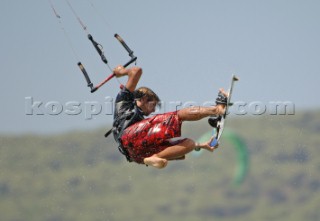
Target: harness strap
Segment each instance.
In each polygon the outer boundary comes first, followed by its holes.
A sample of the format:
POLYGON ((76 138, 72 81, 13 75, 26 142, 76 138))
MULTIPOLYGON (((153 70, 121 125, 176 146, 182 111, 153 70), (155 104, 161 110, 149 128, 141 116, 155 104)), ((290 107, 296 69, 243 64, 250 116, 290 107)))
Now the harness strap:
MULTIPOLYGON (((122 147, 121 139, 119 138, 122 136, 119 136, 117 140, 118 145, 119 143, 118 148, 119 152, 125 156, 128 162, 132 162, 132 161, 129 154, 127 150, 122 147)), ((103 135, 107 138, 115 129, 115 127, 112 128, 105 133, 107 134, 103 135)), ((119 135, 122 134, 123 130, 123 128, 120 133, 119 134, 119 135)))
MULTIPOLYGON (((120 132, 117 135, 117 143, 119 144, 118 149, 126 158, 128 162, 132 162, 132 161, 128 152, 125 148, 123 148, 121 140, 121 137, 124 131, 132 121, 134 117, 133 116, 137 113, 136 110, 133 112, 127 113, 121 116, 119 120, 118 118, 118 122, 123 122, 121 128, 120 132), (131 117, 130 118, 130 119, 127 118, 131 117)), ((114 126, 109 130, 106 132, 104 136, 107 137, 114 131, 117 130, 117 126, 118 128, 120 124, 121 126, 121 123, 116 126, 114 126)))
MULTIPOLYGON (((128 126, 132 124, 132 123, 136 118, 140 111, 137 105, 135 104, 133 109, 132 110, 128 110, 115 120, 113 124, 113 127, 106 132, 104 136, 107 137, 113 132, 114 132, 114 137, 116 141, 118 144, 118 150, 126 157, 127 161, 132 162, 130 155, 127 149, 126 149, 122 146, 122 142, 121 137, 124 131, 128 126)), ((117 109, 121 107, 121 102, 120 102, 115 105, 117 109)))
POLYGON ((104 136, 107 138, 107 137, 113 132, 114 128, 112 128, 106 132, 104 136))

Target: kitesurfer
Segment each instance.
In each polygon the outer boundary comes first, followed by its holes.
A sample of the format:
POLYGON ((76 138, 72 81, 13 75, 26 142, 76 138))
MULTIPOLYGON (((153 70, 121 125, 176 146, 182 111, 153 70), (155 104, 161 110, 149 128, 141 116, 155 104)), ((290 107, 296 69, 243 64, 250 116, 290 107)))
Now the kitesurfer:
POLYGON ((115 139, 119 145, 119 149, 126 157, 129 162, 133 161, 139 164, 144 164, 158 168, 165 168, 169 160, 177 160, 184 159, 186 154, 197 148, 205 149, 212 152, 217 146, 210 146, 213 137, 208 142, 198 143, 189 138, 175 140, 171 139, 181 137, 181 126, 184 121, 196 121, 211 116, 219 116, 224 114, 227 101, 227 93, 222 89, 220 89, 215 106, 205 107, 191 107, 171 112, 160 114, 145 118, 155 111, 156 107, 160 104, 160 98, 150 88, 144 87, 136 88, 142 73, 142 68, 138 67, 125 68, 119 64, 113 71, 116 77, 120 77, 127 76, 128 78, 126 83, 117 95, 115 102, 115 109, 113 127, 112 131, 115 139))

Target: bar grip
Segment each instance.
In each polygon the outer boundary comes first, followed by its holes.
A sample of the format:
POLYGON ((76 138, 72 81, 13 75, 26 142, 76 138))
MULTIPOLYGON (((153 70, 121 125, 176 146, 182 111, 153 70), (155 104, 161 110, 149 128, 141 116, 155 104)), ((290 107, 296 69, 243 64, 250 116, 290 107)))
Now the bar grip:
POLYGON ((117 38, 117 39, 127 51, 128 52, 130 57, 133 57, 133 52, 124 41, 117 33, 113 36, 116 38, 117 38))
POLYGON ((92 89, 93 88, 93 84, 90 79, 87 73, 85 68, 84 67, 81 62, 78 62, 78 65, 84 76, 88 86, 89 87, 92 89))

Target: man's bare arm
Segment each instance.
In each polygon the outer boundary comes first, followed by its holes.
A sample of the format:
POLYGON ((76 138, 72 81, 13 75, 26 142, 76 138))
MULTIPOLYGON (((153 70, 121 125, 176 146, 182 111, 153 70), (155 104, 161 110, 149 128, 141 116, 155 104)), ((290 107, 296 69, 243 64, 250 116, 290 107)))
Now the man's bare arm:
POLYGON ((119 65, 114 70, 114 74, 118 77, 128 76, 128 79, 125 86, 128 90, 132 92, 135 90, 138 83, 142 74, 142 69, 139 67, 124 68, 123 66, 119 65))

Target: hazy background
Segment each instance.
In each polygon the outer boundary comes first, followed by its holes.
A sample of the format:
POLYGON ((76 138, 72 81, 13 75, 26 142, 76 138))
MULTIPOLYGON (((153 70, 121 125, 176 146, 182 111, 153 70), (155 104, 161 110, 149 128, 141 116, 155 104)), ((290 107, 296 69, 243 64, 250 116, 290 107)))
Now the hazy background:
MULTIPOLYGON (((234 96, 234 100, 247 102, 260 101, 267 105, 272 101, 289 101, 294 103, 296 110, 317 109, 320 105, 317 99, 320 67, 319 57, 320 47, 320 13, 320 1, 277 1, 220 1, 204 0, 196 1, 174 0, 150 1, 144 0, 130 1, 116 0, 112 1, 92 0, 71 1, 72 5, 94 38, 104 46, 105 53, 112 67, 127 62, 129 57, 126 52, 112 35, 118 32, 138 56, 138 65, 143 67, 144 75, 140 85, 146 85, 154 89, 166 104, 173 101, 193 101, 200 104, 215 99, 218 87, 227 87, 231 74, 236 74, 242 79, 234 96)), ((0 45, 1 99, 0 132, 5 134, 14 133, 57 133, 77 129, 91 129, 112 122, 112 115, 106 115, 105 111, 89 120, 84 115, 84 102, 97 102, 104 105, 107 96, 113 98, 118 91, 119 83, 114 79, 95 93, 91 94, 77 65, 78 59, 85 65, 93 82, 97 83, 111 73, 103 64, 65 1, 52 1, 61 18, 62 26, 66 32, 78 57, 76 58, 48 1, 3 0, 0 4, 1 41, 0 45), (82 113, 78 115, 67 115, 65 104, 70 101, 82 103, 82 113), (63 105, 64 109, 60 115, 50 115, 44 106, 49 102, 55 102, 63 105), (31 98, 35 101, 42 101, 41 115, 36 111, 30 115, 25 114, 30 110, 26 98, 31 98)), ((171 110, 171 105, 166 105, 166 111, 171 110)))
MULTIPOLYGON (((65 0, 52 1, 61 19, 57 19, 48 1, 1 0, 0 5, 1 44, 0 48, 1 98, 0 121, 0 221, 84 221, 127 220, 240 221, 244 220, 319 221, 320 194, 320 136, 320 106, 319 99, 320 5, 319 1, 292 1, 271 0, 267 1, 165 0, 160 1, 140 0, 134 1, 70 0, 74 8, 96 41, 102 44, 111 67, 127 62, 129 58, 127 53, 112 35, 118 32, 138 56, 138 65, 143 67, 144 73, 140 85, 146 85, 154 89, 165 103, 162 111, 172 111, 176 104, 204 104, 215 99, 219 87, 228 87, 231 75, 235 74, 241 77, 235 88, 233 101, 248 105, 239 110, 233 109, 219 148, 213 154, 203 151, 188 154, 185 161, 171 161, 165 170, 158 170, 133 163, 128 163, 118 151, 115 141, 110 137, 106 140, 103 135, 112 122, 112 101, 119 89, 119 83, 114 79, 92 95, 76 63, 80 61, 84 64, 92 80, 96 84, 111 73, 101 61, 65 0), (294 105, 294 113, 272 115, 272 102, 287 102, 294 105), (102 109, 100 114, 89 116, 91 104, 102 109), (265 112, 258 116, 249 104, 258 104, 265 112), (62 110, 50 110, 53 104, 62 110), (246 116, 240 115, 241 111, 247 111, 246 116), (71 108, 78 103, 79 109, 71 108)), ((212 128, 204 121, 193 123, 188 122, 183 125, 182 136, 197 140, 205 134, 210 133, 212 128)))

